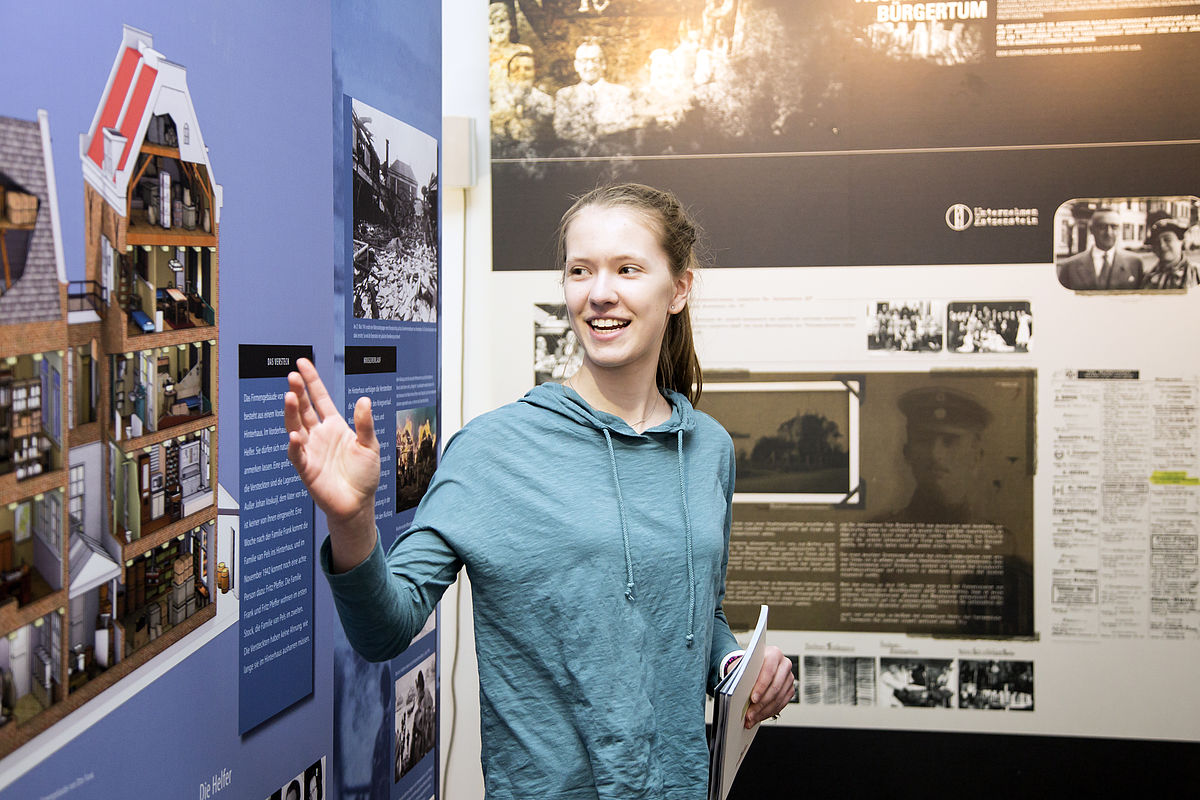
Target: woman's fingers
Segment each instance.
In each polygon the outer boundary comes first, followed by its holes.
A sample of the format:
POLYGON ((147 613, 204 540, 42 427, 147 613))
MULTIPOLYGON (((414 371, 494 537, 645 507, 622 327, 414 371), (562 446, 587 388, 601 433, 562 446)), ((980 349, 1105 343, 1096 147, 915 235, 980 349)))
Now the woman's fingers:
POLYGON ((298 390, 289 384, 289 391, 284 394, 284 417, 285 429, 289 432, 304 432, 307 428, 302 415, 300 399, 303 395, 303 387, 298 390))
POLYGON ((314 365, 307 359, 301 358, 296 361, 297 370, 301 376, 307 389, 308 398, 320 419, 324 419, 332 415, 338 415, 337 408, 325 387, 314 365))
POLYGON ((305 428, 311 429, 319 424, 320 420, 311 405, 303 377, 297 372, 291 372, 288 376, 288 383, 290 392, 295 395, 297 402, 298 418, 305 428))
POLYGON ((795 691, 795 684, 790 660, 783 656, 777 669, 772 685, 773 707, 770 711, 771 715, 778 714, 790 702, 795 691))
POLYGON ((789 702, 794 692, 794 683, 791 663, 778 648, 772 646, 767 649, 761 669, 751 693, 752 705, 746 717, 746 726, 749 727, 779 713, 789 702))
POLYGON ((309 359, 297 359, 297 369, 288 375, 288 390, 284 396, 284 421, 288 436, 288 456, 307 486, 317 475, 308 473, 315 469, 323 473, 328 469, 354 484, 356 471, 364 463, 343 446, 351 442, 373 453, 377 463, 379 448, 369 397, 359 397, 353 412, 355 430, 352 440, 349 428, 338 411, 309 359))
POLYGON ((300 431, 290 430, 287 452, 289 460, 299 475, 303 478, 307 461, 306 454, 304 450, 304 434, 300 431))
POLYGON ((360 445, 377 451, 379 445, 376 436, 371 408, 370 397, 362 396, 356 402, 354 410, 354 421, 357 441, 360 445))
POLYGON ((304 478, 307 461, 305 446, 308 441, 308 431, 302 420, 300 409, 299 395, 293 390, 289 390, 284 397, 284 416, 285 428, 288 433, 288 442, 287 455, 299 475, 304 478))
POLYGON ((765 701, 773 683, 777 666, 777 656, 778 648, 768 647, 764 654, 764 658, 754 685, 751 691, 751 702, 756 706, 760 705, 765 701))

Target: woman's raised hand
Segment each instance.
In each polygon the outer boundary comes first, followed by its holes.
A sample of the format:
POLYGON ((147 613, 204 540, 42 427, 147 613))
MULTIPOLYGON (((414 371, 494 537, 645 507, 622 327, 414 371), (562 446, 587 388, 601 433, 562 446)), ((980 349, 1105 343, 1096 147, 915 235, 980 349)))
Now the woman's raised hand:
POLYGON ((298 359, 296 372, 288 374, 289 391, 284 396, 284 419, 289 438, 288 457, 316 503, 326 515, 331 534, 335 571, 343 571, 363 560, 375 545, 374 500, 380 474, 379 444, 376 437, 369 398, 360 397, 354 408, 355 429, 351 430, 334 403, 313 364, 308 359, 298 359))

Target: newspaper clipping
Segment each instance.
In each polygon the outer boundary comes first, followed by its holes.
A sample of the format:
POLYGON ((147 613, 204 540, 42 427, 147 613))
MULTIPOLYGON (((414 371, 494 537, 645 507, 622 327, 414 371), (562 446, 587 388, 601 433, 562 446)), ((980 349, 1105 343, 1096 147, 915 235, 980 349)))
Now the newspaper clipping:
POLYGON ((1143 379, 1136 370, 1066 370, 1054 380, 1053 461, 1053 562, 1051 587, 1052 633, 1055 637, 1196 640, 1200 627, 1200 525, 1197 518, 1197 493, 1200 477, 1192 473, 1200 450, 1197 425, 1200 400, 1200 379, 1143 379))

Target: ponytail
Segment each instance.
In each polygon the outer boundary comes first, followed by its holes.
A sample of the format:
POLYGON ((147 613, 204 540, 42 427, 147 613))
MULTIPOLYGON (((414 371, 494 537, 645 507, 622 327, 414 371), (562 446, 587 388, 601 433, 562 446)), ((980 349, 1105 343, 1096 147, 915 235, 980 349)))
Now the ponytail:
POLYGON ((689 306, 685 304, 681 311, 669 316, 660 351, 656 377, 658 387, 669 389, 684 395, 693 406, 697 405, 702 392, 702 372, 694 346, 689 306))

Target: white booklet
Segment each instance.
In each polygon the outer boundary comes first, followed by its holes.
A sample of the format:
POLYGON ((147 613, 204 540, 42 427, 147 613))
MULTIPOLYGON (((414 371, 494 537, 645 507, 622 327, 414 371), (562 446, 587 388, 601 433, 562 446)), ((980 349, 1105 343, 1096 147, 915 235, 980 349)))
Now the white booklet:
POLYGON ((714 713, 710 746, 710 761, 709 800, 726 800, 735 776, 757 732, 758 724, 747 730, 743 725, 750 703, 750 695, 761 668, 766 642, 768 606, 762 605, 755 629, 745 650, 745 654, 714 691, 714 713))

